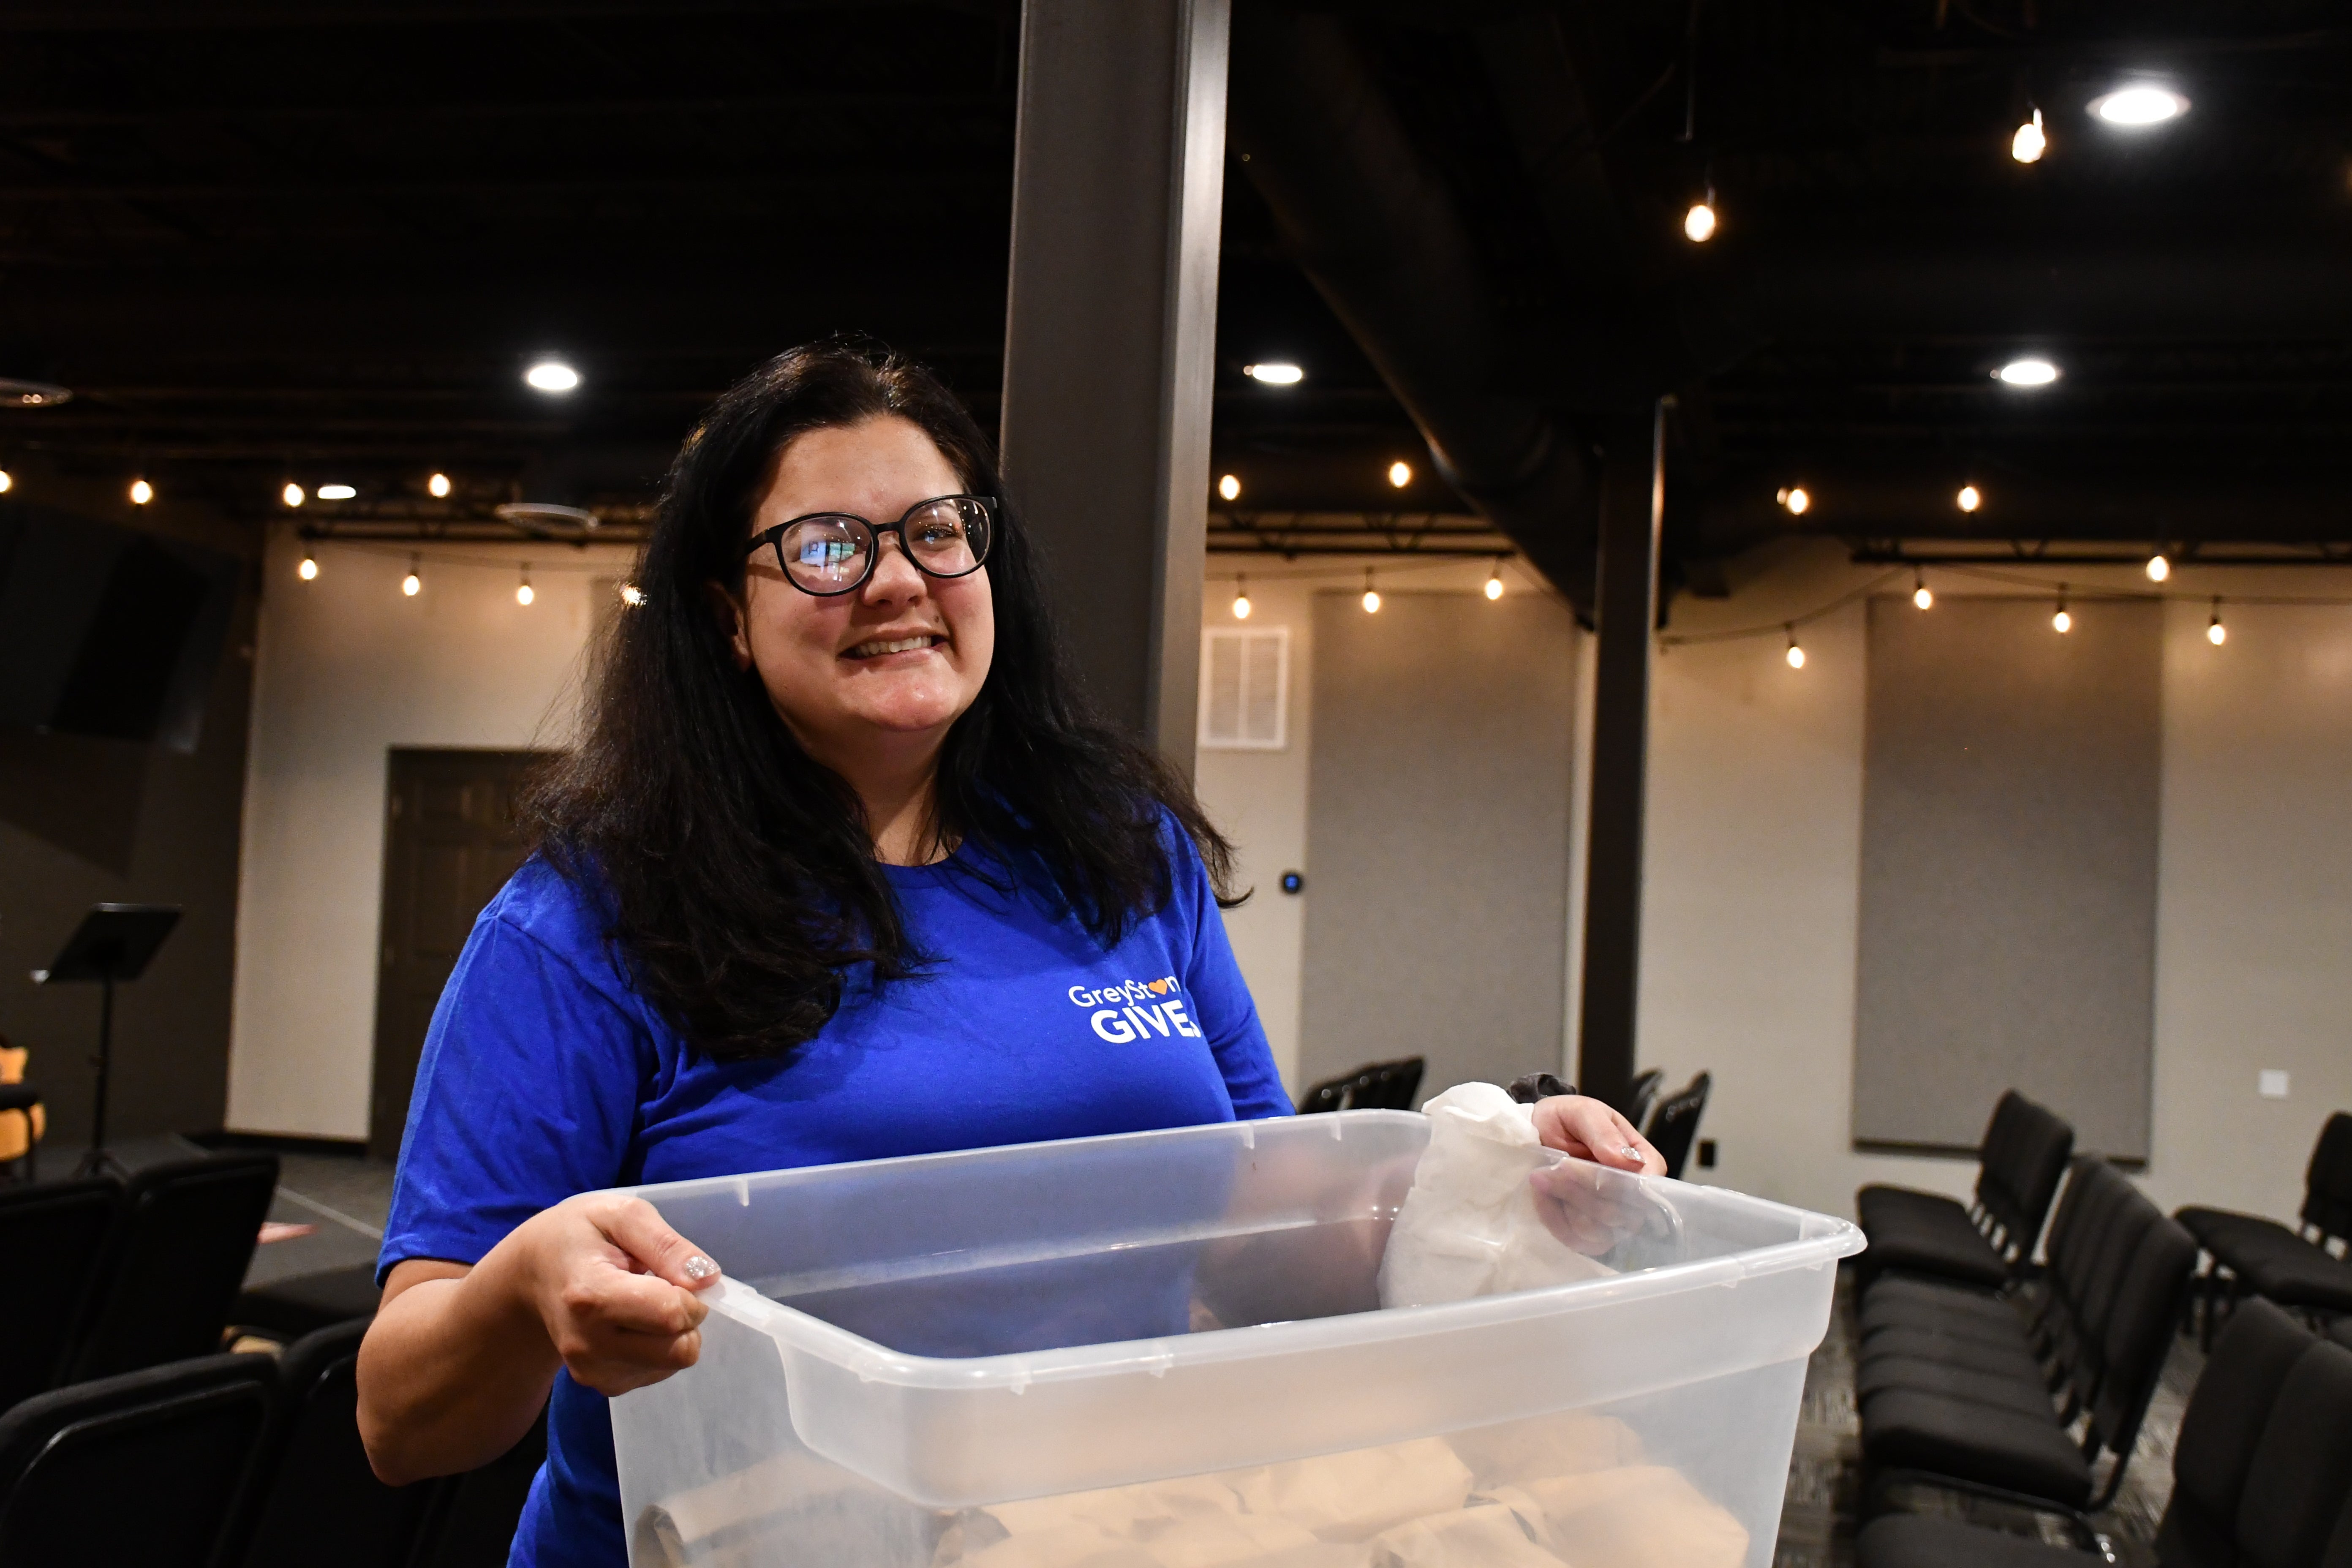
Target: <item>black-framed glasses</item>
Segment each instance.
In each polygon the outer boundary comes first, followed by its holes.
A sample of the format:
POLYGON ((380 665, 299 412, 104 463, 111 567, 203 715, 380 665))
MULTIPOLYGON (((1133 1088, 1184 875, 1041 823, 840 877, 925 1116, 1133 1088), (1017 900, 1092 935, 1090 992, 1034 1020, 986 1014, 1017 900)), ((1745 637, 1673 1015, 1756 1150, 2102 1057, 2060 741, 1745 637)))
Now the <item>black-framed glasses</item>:
POLYGON ((869 580, 879 562, 881 535, 895 533, 907 558, 927 576, 950 579, 969 575, 985 563, 992 538, 995 499, 971 495, 949 495, 919 501, 895 523, 878 524, 848 513, 811 513, 766 529, 751 541, 750 552, 771 547, 785 577, 803 592, 819 597, 855 592, 869 580))

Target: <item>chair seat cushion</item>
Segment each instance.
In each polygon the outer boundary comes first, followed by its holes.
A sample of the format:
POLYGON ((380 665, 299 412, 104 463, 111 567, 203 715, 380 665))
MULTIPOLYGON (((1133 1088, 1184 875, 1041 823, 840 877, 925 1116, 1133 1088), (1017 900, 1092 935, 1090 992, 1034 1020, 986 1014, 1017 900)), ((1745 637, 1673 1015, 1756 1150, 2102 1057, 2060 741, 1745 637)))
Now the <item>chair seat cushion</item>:
POLYGON ((2336 1258, 2315 1246, 2289 1236, 2286 1245, 2247 1249, 2249 1255, 2231 1264, 2232 1269, 2252 1290, 2280 1304, 2335 1312, 2352 1311, 2352 1262, 2336 1258))
POLYGON ((1856 1317, 1864 1335, 1882 1328, 1919 1327, 1961 1332, 1966 1325, 1982 1325, 1995 1331, 2017 1332, 2026 1322, 2019 1303, 2012 1299, 1965 1287, 1937 1289, 1934 1282, 1900 1275, 1884 1279, 1865 1293, 1856 1317), (1923 1285, 1928 1289, 1896 1289, 1923 1285))
POLYGON ((1859 1325, 1864 1346, 1885 1335, 1900 1332, 1925 1333, 1945 1338, 2006 1346, 2026 1342, 2030 1327, 2013 1311, 2005 1310, 1996 1317, 1957 1312, 1938 1312, 1917 1307, 1906 1311, 1890 1310, 1877 1313, 1859 1325))
POLYGON ((1929 1333, 1916 1330, 1889 1330, 1874 1336, 1864 1344, 1856 1359, 1857 1372, 1888 1360, 1924 1360, 1955 1367, 1985 1372, 2038 1384, 2043 1381, 2042 1363, 2020 1339, 2005 1344, 1929 1333))
POLYGON ((1893 1269, 1994 1287, 2003 1284, 2009 1276, 2006 1263, 1980 1236, 1961 1205, 1947 1197, 1899 1188, 1865 1186, 1857 1195, 1857 1211, 1868 1245, 1862 1262, 1874 1276, 1893 1269))
POLYGON ((1874 1396, 1862 1412, 1862 1441, 1865 1458, 1874 1468, 1915 1469, 2011 1489, 2074 1508, 2084 1506, 2090 1495, 2092 1474, 2082 1450, 2052 1415, 2033 1415, 1946 1395, 1892 1388, 1874 1396))
POLYGON ((2063 1568, 2097 1561, 2080 1552, 1955 1520, 1912 1515, 1890 1515, 1872 1521, 1855 1537, 1855 1561, 1859 1568, 2063 1568))
POLYGON ((1935 1394, 2034 1415, 2053 1414, 2055 1405, 2042 1380, 1915 1357, 1889 1356, 1856 1370, 1856 1401, 1864 1405, 1878 1394, 1898 1389, 1935 1394))
POLYGON ((2221 1257, 2224 1248, 2268 1235, 2295 1240, 2294 1231, 2273 1220, 2239 1212, 2193 1205, 2178 1210, 2175 1218, 2206 1250, 2221 1257))

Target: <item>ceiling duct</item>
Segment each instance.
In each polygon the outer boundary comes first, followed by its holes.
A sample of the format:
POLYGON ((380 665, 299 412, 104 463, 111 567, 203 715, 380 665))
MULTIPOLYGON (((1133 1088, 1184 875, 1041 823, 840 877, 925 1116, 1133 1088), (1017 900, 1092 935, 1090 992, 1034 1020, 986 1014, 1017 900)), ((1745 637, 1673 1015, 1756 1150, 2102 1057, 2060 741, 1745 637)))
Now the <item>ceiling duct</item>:
POLYGON ((1427 439, 1444 479, 1506 533, 1579 609, 1590 608, 1597 521, 1597 464, 1585 439, 1531 397, 1509 389, 1514 377, 1491 287, 1447 187, 1414 149, 1345 26, 1334 17, 1249 5, 1235 12, 1228 104, 1228 141, 1273 214, 1290 252, 1427 439))

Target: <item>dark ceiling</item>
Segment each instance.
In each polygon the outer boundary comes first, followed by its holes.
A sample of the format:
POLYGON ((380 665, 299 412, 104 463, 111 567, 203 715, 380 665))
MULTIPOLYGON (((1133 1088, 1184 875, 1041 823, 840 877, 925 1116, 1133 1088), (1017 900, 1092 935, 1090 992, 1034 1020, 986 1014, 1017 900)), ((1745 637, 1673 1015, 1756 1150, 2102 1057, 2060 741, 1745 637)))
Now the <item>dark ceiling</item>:
MULTIPOLYGON (((2140 0, 1630 0, 1615 5, 1459 2, 1336 6, 1387 104, 1458 212, 1512 353, 1496 376, 1579 433, 1663 393, 1674 395, 1669 545, 1691 582, 1724 558, 1777 535, 2229 546, 2352 544, 2352 9, 2312 0, 2170 5, 2140 0), (2137 74, 2171 81, 2193 105, 2174 125, 2126 135, 2088 118, 2093 95, 2137 74), (2056 386, 2017 392, 1990 372, 2022 349, 2063 366, 2056 386), (1705 247, 1681 237, 1681 213, 1711 181, 1723 227, 1705 247), (2051 150, 2031 168, 2006 154, 2029 104, 2043 110, 2051 150), (1773 503, 1792 481, 1818 499, 1801 520, 1773 503), (1580 130, 1538 112, 1563 95, 1581 100, 1580 130), (1950 503, 1964 480, 1989 498, 1973 517, 1950 503)), ((260 521, 288 479, 359 486, 345 512, 476 518, 514 498, 639 508, 697 409, 780 347, 838 330, 865 330, 933 363, 992 421, 1000 374, 1018 26, 1014 4, 828 5, 686 0, 481 0, 477 5, 10 0, 0 32, 0 374, 69 384, 72 403, 0 414, 0 462, 152 482, 260 521), (568 356, 585 384, 561 401, 526 390, 519 374, 541 351, 568 356), (436 468, 460 481, 446 505, 423 494, 436 468)), ((1236 153, 1228 168, 1215 458, 1254 511, 1456 511, 1410 417, 1317 290, 1236 153), (1300 387, 1258 387, 1239 367, 1279 356, 1307 367, 1300 387), (1401 457, 1418 471, 1402 493, 1381 477, 1401 457)))

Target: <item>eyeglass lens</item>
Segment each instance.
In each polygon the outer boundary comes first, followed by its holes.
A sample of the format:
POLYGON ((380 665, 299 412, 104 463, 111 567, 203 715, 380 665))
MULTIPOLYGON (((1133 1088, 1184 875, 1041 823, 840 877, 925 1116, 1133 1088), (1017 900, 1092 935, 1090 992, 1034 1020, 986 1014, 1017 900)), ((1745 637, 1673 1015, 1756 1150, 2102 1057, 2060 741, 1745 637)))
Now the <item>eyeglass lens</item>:
MULTIPOLYGON (((876 531, 860 520, 845 516, 821 516, 800 520, 778 540, 778 551, 785 570, 800 586, 822 594, 844 592, 860 584, 866 576, 877 546, 876 531)), ((985 557, 988 546, 988 518, 984 507, 969 498, 945 498, 924 504, 903 520, 898 531, 905 549, 918 566, 931 576, 954 577, 972 573, 985 557)))

